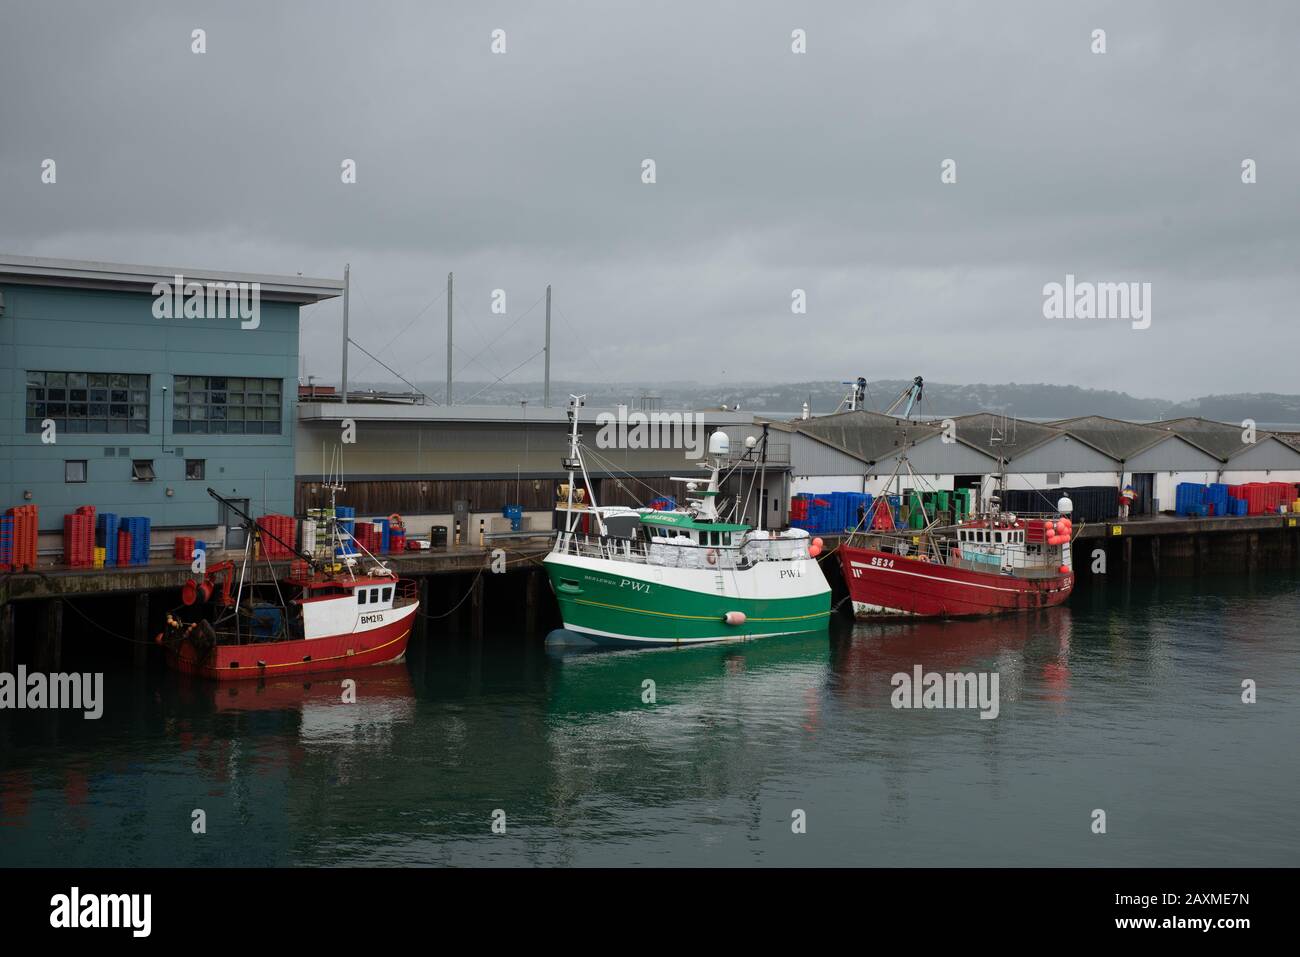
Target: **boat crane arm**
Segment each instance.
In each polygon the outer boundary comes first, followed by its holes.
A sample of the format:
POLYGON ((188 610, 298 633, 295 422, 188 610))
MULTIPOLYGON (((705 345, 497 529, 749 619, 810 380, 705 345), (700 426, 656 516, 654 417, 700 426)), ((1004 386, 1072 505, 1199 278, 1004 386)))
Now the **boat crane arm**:
POLYGON ((903 419, 909 417, 912 411, 921 400, 923 395, 923 378, 918 375, 912 381, 883 413, 887 415, 894 415, 902 404, 906 401, 906 407, 902 414, 903 419))

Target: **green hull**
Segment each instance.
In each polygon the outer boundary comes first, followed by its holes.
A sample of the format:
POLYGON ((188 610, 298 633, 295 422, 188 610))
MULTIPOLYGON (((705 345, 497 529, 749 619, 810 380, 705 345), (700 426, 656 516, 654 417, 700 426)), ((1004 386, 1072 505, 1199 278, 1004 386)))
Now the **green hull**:
POLYGON ((570 565, 552 558, 545 563, 565 627, 602 643, 639 646, 659 644, 669 645, 825 631, 830 615, 830 591, 788 597, 768 598, 747 598, 697 591, 652 581, 648 583, 595 569, 570 565), (727 625, 724 619, 728 612, 743 612, 746 621, 738 625, 727 625))

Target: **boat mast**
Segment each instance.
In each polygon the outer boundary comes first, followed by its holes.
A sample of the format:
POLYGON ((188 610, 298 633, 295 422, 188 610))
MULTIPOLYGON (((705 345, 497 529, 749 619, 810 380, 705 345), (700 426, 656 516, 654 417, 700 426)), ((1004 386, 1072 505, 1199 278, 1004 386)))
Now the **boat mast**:
POLYGON ((568 472, 568 495, 566 525, 566 533, 572 533, 576 524, 574 501, 575 473, 580 472, 582 476, 587 495, 590 501, 589 511, 595 514, 598 534, 605 535, 605 527, 601 518, 593 487, 585 465, 585 460, 581 453, 578 413, 585 402, 586 397, 570 394, 568 413, 571 424, 569 454, 562 463, 568 472))

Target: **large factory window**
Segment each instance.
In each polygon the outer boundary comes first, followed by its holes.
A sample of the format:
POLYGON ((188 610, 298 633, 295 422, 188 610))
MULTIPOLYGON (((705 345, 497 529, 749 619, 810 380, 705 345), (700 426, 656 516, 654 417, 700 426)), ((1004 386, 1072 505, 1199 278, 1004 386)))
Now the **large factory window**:
POLYGON ((281 434, 282 380, 265 378, 210 376, 174 376, 173 429, 176 433, 201 434, 281 434))
POLYGON ((70 433, 149 433, 149 415, 150 377, 144 374, 28 371, 26 375, 26 433, 41 433, 45 419, 53 420, 58 431, 70 433))

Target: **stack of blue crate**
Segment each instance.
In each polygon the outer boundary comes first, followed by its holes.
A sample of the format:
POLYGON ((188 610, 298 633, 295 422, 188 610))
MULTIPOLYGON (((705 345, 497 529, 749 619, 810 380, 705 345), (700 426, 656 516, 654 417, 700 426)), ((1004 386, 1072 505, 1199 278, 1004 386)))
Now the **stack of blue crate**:
POLYGON ((118 564, 147 565, 149 561, 151 520, 147 517, 123 517, 119 520, 121 529, 129 533, 131 537, 131 554, 123 560, 123 556, 118 556, 118 564))
POLYGON ((1194 483, 1179 483, 1176 488, 1176 514, 1191 517, 1204 517, 1207 513, 1206 494, 1207 490, 1205 485, 1194 483))
POLYGON ((355 507, 335 506, 335 515, 341 543, 336 549, 336 554, 340 556, 348 556, 357 554, 356 547, 352 539, 355 529, 355 507))
POLYGON ((104 562, 105 566, 116 566, 118 562, 118 542, 119 520, 117 514, 101 512, 97 514, 96 545, 105 549, 105 555, 104 562))
POLYGON ((506 505, 503 509, 503 516, 510 519, 512 532, 521 530, 522 518, 524 509, 522 505, 506 505))

